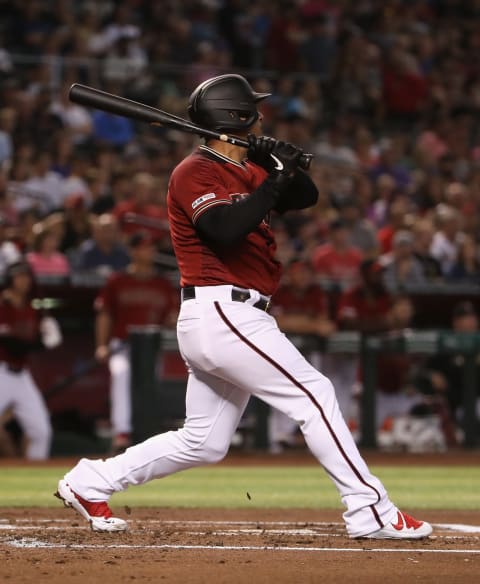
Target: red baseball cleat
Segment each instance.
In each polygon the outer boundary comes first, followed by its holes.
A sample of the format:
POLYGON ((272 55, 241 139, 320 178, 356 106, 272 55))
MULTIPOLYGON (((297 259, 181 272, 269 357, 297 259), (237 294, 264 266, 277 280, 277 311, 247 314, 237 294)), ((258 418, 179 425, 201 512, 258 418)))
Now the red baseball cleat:
POLYGON ((92 530, 98 532, 110 532, 125 531, 128 527, 127 522, 122 519, 114 517, 111 510, 106 502, 91 502, 87 501, 75 493, 70 487, 65 480, 61 479, 58 484, 58 489, 55 496, 61 499, 66 507, 71 507, 83 516, 90 524, 92 530))
POLYGON ((417 520, 405 513, 398 511, 396 523, 392 522, 386 525, 382 528, 370 534, 360 537, 375 539, 421 539, 429 536, 433 530, 431 525, 426 522, 417 520))

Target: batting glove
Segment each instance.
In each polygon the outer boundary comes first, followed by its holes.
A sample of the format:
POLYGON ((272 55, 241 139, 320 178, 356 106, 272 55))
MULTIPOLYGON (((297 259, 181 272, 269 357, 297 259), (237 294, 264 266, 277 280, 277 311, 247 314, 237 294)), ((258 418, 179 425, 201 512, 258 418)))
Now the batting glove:
POLYGON ((248 134, 247 139, 249 146, 247 152, 247 156, 250 161, 265 169, 269 173, 273 170, 275 163, 271 157, 271 154, 277 143, 276 139, 266 136, 260 136, 258 137, 253 134, 248 134))
POLYGON ((269 173, 279 188, 287 185, 295 172, 298 168, 300 159, 304 151, 290 143, 278 141, 270 154, 271 159, 274 161, 274 165, 273 170, 269 173))

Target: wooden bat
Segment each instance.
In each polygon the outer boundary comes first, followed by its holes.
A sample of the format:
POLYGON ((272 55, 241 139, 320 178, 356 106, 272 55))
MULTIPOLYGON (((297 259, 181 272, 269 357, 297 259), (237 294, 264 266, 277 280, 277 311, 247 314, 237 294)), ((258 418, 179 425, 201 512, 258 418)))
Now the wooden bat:
MULTIPOLYGON (((73 102, 105 111, 128 118, 146 122, 152 125, 157 125, 177 129, 177 130, 215 139, 245 148, 249 148, 249 143, 245 140, 223 133, 201 127, 185 119, 148 105, 127 99, 123 97, 105 92, 92 87, 80 84, 73 84, 69 91, 69 99, 73 102)), ((310 166, 313 155, 304 153, 300 159, 299 165, 306 171, 310 166)))

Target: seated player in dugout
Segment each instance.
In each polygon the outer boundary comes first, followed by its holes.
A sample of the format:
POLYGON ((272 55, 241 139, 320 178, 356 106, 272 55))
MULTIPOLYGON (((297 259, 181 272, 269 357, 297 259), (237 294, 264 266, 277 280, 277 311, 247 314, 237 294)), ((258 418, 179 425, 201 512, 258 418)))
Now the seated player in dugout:
POLYGON ((157 271, 155 264, 156 246, 151 233, 147 231, 138 231, 129 238, 129 250, 131 261, 125 270, 112 274, 95 300, 96 318, 96 358, 100 361, 108 361, 110 376, 110 415, 112 434, 112 449, 115 454, 121 452, 131 445, 132 424, 131 415, 130 363, 128 338, 130 327, 137 326, 156 325, 168 328, 174 327, 178 311, 178 293, 174 286, 157 271))
POLYGON ((188 367, 185 425, 178 430, 156 435, 114 457, 103 460, 82 459, 59 481, 57 496, 83 516, 95 531, 125 531, 127 521, 113 515, 108 502, 113 493, 189 468, 219 461, 224 458, 251 395, 282 411, 298 423, 309 448, 335 484, 347 509, 343 515, 350 537, 417 539, 428 536, 433 530, 427 522, 416 520, 398 509, 390 499, 381 481, 371 473, 358 450, 341 414, 332 383, 308 362, 282 332, 268 310, 281 275, 281 265, 275 256, 276 244, 269 222, 271 214, 313 206, 317 202, 318 191, 308 174, 300 168, 303 152, 299 147, 262 135, 262 117, 256 105, 269 95, 255 92, 244 77, 228 74, 206 80, 193 91, 189 103, 189 116, 194 123, 220 133, 231 133, 248 141, 249 147, 230 143, 214 138, 199 146, 176 167, 171 174, 167 199, 172 241, 179 268, 182 300, 177 325, 179 349, 188 367))

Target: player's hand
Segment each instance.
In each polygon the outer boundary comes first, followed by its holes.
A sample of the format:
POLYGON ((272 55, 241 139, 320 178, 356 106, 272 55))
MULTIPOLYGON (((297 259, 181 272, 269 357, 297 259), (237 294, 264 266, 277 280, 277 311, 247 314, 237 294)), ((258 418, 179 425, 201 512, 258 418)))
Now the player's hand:
POLYGON ((274 169, 269 173, 279 187, 286 186, 290 181, 290 179, 298 168, 300 158, 304 151, 290 143, 281 141, 278 140, 270 155, 275 164, 274 169))
POLYGON ((265 169, 269 173, 273 170, 275 163, 271 155, 277 143, 276 139, 266 136, 256 136, 253 134, 248 134, 247 139, 249 146, 247 152, 247 156, 250 161, 265 169))
POLYGON ((104 345, 99 345, 96 349, 95 354, 95 358, 100 362, 104 362, 108 359, 110 351, 109 350, 108 346, 104 345))

